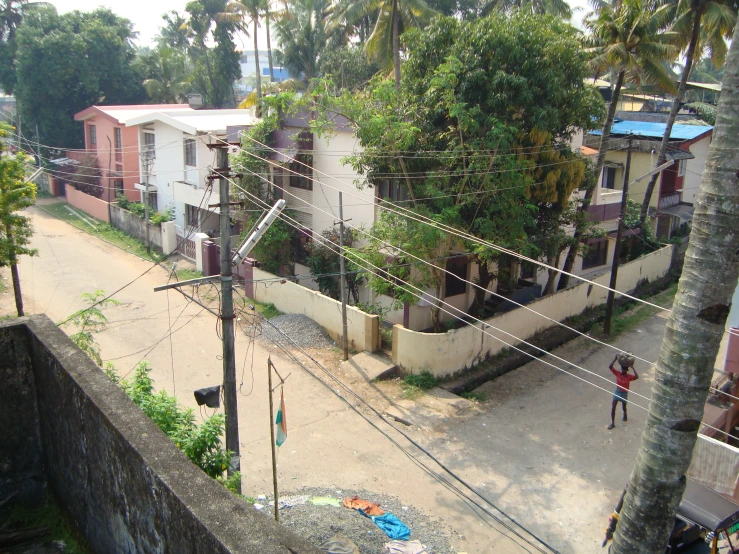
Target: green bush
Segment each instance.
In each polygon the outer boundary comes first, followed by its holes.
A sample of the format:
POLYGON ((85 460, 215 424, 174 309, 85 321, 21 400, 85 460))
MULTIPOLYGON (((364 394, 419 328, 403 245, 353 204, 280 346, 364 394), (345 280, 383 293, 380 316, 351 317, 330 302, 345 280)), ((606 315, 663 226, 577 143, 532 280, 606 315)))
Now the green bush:
POLYGON ((418 374, 413 374, 407 375, 404 379, 405 384, 419 388, 423 390, 428 390, 437 385, 437 380, 431 373, 425 370, 418 374))
POLYGON ((151 224, 158 226, 165 222, 173 220, 174 216, 173 210, 171 207, 162 212, 154 212, 154 214, 150 214, 150 220, 151 224))

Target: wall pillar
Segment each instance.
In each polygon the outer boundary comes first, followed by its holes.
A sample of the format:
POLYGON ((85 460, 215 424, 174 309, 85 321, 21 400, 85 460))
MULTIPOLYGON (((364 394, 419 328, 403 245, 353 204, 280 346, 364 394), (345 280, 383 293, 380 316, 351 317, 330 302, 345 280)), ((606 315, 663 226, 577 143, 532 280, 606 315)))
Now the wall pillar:
POLYGON ((195 233, 193 237, 193 241, 195 242, 195 249, 196 267, 197 271, 203 272, 203 248, 202 244, 204 240, 208 240, 210 237, 205 233, 195 233))
POLYGON ((168 255, 177 249, 177 239, 174 221, 161 222, 162 250, 164 255, 168 255))

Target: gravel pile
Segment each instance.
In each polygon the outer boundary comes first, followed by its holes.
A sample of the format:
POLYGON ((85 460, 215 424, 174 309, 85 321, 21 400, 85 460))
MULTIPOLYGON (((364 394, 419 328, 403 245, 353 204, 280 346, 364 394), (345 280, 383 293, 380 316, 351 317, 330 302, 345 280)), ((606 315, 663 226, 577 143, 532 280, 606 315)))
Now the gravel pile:
MULTIPOLYGON (((336 345, 323 329, 313 320, 302 314, 284 314, 270 319, 269 321, 299 346, 305 348, 328 348, 336 345)), ((288 340, 268 323, 262 323, 261 328, 263 340, 279 342, 285 346, 290 346, 291 342, 288 340)))
MULTIPOLYGON (((318 506, 308 503, 280 510, 280 523, 317 546, 332 537, 337 533, 342 533, 354 542, 362 554, 382 554, 386 543, 391 541, 380 528, 368 518, 355 511, 344 507, 318 506)), ((447 554, 455 552, 449 544, 450 532, 441 522, 433 520, 412 507, 405 506, 396 498, 360 490, 351 490, 316 488, 306 488, 298 491, 286 493, 290 495, 329 496, 337 498, 341 501, 344 497, 357 495, 361 498, 378 503, 386 511, 393 512, 411 531, 411 540, 418 540, 425 546, 429 554, 447 554)), ((270 517, 273 513, 273 507, 265 506, 264 513, 270 517)), ((256 500, 266 505, 272 498, 267 496, 267 501, 256 500)))

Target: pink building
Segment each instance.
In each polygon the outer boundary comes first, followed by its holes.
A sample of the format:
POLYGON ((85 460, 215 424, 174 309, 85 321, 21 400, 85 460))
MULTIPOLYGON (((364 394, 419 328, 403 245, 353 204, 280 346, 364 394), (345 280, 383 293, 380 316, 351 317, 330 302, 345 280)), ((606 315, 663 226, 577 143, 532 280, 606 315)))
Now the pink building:
MULTIPOLYGON (((109 202, 115 201, 117 194, 125 194, 130 200, 141 200, 141 193, 133 186, 141 181, 139 155, 138 128, 125 126, 127 121, 154 111, 193 110, 186 104, 152 104, 149 105, 92 106, 74 115, 75 120, 84 122, 85 153, 96 157, 101 173, 100 183, 103 187, 102 199, 109 202)), ((70 153, 69 158, 78 158, 79 154, 70 153)))

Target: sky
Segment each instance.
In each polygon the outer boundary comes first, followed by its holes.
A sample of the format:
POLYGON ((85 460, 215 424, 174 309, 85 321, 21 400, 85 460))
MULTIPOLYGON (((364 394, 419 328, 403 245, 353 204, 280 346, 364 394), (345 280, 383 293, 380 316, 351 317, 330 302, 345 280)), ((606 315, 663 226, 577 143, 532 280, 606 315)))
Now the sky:
MULTIPOLYGON (((161 15, 172 10, 183 12, 188 0, 129 0, 114 2, 110 0, 51 0, 52 4, 56 6, 58 12, 63 13, 74 10, 91 11, 100 6, 109 7, 115 14, 133 21, 135 30, 139 33, 138 44, 143 46, 151 44, 162 22, 161 15)), ((586 0, 569 0, 570 5, 574 8, 579 8, 573 17, 573 24, 580 27, 580 22, 583 16, 589 9, 586 0)), ((251 41, 241 36, 237 41, 237 47, 242 50, 251 50, 251 41)), ((264 37, 259 36, 259 40, 264 44, 264 37)))

